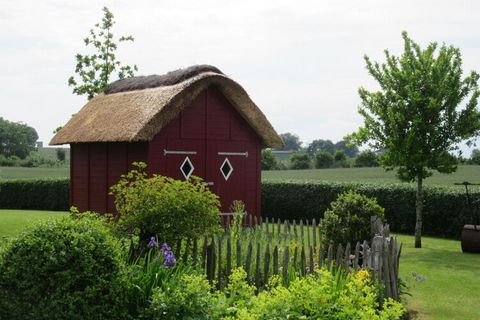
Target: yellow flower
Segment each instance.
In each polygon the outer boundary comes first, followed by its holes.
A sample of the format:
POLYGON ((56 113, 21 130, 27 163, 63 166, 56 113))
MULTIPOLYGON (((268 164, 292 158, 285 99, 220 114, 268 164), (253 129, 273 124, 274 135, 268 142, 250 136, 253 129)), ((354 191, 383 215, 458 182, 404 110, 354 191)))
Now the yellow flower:
POLYGON ((369 278, 370 276, 369 271, 365 269, 361 269, 363 270, 358 271, 356 275, 356 279, 362 281, 363 281, 369 278))

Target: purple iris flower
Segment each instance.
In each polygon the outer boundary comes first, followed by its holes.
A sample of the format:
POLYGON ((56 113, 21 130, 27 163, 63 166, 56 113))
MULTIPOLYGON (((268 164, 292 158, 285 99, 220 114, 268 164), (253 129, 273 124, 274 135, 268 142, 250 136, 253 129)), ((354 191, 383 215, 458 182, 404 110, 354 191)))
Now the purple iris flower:
POLYGON ((156 237, 152 236, 149 243, 148 243, 147 247, 150 248, 154 247, 158 247, 158 244, 156 240, 156 237))
POLYGON ((175 264, 176 260, 175 256, 171 250, 171 248, 165 243, 163 243, 159 251, 163 254, 164 258, 164 262, 163 262, 162 266, 167 267, 173 267, 175 264))

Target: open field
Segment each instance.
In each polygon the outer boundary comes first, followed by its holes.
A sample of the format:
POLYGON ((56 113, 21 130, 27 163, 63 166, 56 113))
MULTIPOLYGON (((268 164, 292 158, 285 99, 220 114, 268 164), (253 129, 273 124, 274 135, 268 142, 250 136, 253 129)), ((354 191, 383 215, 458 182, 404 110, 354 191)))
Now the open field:
POLYGON ((480 276, 480 254, 462 254, 459 241, 423 237, 422 242, 423 248, 417 249, 413 248, 414 240, 413 236, 400 235, 399 238, 403 245, 400 261, 400 272, 402 279, 407 279, 407 283, 411 286, 410 292, 413 297, 407 297, 408 308, 417 313, 417 319, 437 320, 442 319, 456 320, 480 319, 480 284, 478 280, 480 276), (425 281, 413 281, 412 272, 425 277, 425 281))
POLYGON ((45 178, 69 178, 69 167, 55 168, 37 168, 15 167, 0 167, 0 180, 26 179, 45 178))
MULTIPOLYGON (((398 183, 399 181, 396 177, 393 171, 386 171, 380 167, 375 168, 346 168, 324 169, 298 170, 262 171, 262 179, 271 181, 292 180, 316 180, 342 182, 358 182, 381 183, 398 183)), ((425 180, 425 184, 430 185, 445 185, 450 186, 457 182, 467 181, 480 183, 480 166, 476 165, 466 166, 459 166, 457 172, 450 174, 444 174, 436 173, 425 180)))
MULTIPOLYGON (((387 172, 382 168, 344 168, 326 169, 294 170, 262 171, 262 179, 271 181, 292 180, 316 180, 342 182, 358 182, 381 183, 397 183, 400 181, 395 177, 395 173, 391 171, 387 172)), ((18 179, 41 178, 52 178, 69 177, 69 168, 34 168, 12 167, 0 167, 0 179, 18 179)), ((428 185, 446 185, 450 186, 457 182, 467 181, 480 183, 480 166, 475 165, 469 166, 459 166, 457 172, 450 174, 444 174, 436 173, 431 177, 427 178, 425 182, 428 185)))

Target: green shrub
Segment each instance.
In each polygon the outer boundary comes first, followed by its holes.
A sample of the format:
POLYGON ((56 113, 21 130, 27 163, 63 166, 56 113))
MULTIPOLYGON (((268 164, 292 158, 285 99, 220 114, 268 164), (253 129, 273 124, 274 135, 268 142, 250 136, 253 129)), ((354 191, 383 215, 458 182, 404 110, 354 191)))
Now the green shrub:
POLYGON ((154 289, 150 304, 144 314, 144 318, 149 319, 162 319, 166 320, 189 319, 211 319, 218 302, 212 292, 212 288, 204 276, 196 274, 182 274, 178 281, 169 286, 163 286, 154 289))
POLYGON ((357 167, 378 167, 379 165, 378 157, 376 153, 370 150, 366 150, 358 154, 356 158, 355 157, 354 166, 357 167))
POLYGON ((261 170, 275 170, 279 169, 279 164, 277 158, 272 152, 271 150, 265 149, 263 149, 261 155, 262 155, 261 160, 261 170))
POLYGON ((38 179, 34 180, 14 180, 0 181, 0 208, 7 209, 21 209, 44 210, 65 211, 69 209, 69 179, 38 179))
POLYGON ((315 168, 321 169, 322 168, 329 168, 333 165, 334 161, 333 155, 330 153, 323 151, 317 151, 315 154, 315 168))
MULTIPOLYGON (((338 319, 391 320, 400 319, 405 312, 405 308, 401 303, 391 300, 385 300, 382 307, 379 306, 380 299, 377 285, 370 279, 369 272, 362 270, 346 275, 340 272, 335 275, 324 269, 317 270, 316 274, 312 274, 305 277, 296 277, 286 288, 276 276, 270 278, 270 285, 263 291, 255 295, 255 288, 248 284, 245 272, 241 267, 233 270, 229 283, 224 292, 217 292, 214 298, 210 296, 209 303, 213 300, 216 305, 212 309, 213 313, 208 319, 229 319, 256 320, 279 319, 338 319)), ((176 319, 192 319, 188 317, 180 317, 176 319)), ((202 316, 195 319, 206 319, 202 316)))
POLYGON ((290 168, 295 170, 302 169, 306 169, 310 168, 310 159, 307 153, 294 153, 290 158, 290 168))
MULTIPOLYGON (((283 220, 304 219, 321 218, 331 202, 335 200, 339 194, 349 190, 355 190, 369 197, 375 197, 380 206, 385 207, 385 216, 392 231, 402 233, 413 234, 415 223, 415 186, 407 184, 379 184, 345 183, 306 181, 269 182, 265 181, 262 184, 262 215, 283 220)), ((433 236, 459 238, 463 225, 471 222, 470 213, 465 201, 464 189, 456 187, 430 187, 425 187, 424 206, 423 234, 433 236)), ((480 198, 480 190, 472 188, 472 197, 480 198)))
POLYGON ((123 319, 126 313, 124 296, 123 267, 118 245, 101 222, 88 219, 74 220, 66 218, 37 225, 29 231, 23 233, 6 248, 0 262, 0 319, 123 319))
POLYGON ((121 216, 118 223, 120 229, 130 235, 139 235, 141 244, 146 244, 152 236, 156 235, 161 242, 174 243, 179 239, 199 237, 211 234, 219 230, 220 222, 220 203, 218 197, 210 191, 206 184, 199 177, 192 177, 187 181, 180 181, 168 177, 157 175, 150 177, 143 171, 147 165, 140 163, 133 163, 140 169, 130 171, 127 175, 123 175, 119 182, 110 189, 115 197, 115 203, 121 216))
POLYGON ((334 157, 334 167, 343 167, 341 168, 349 167, 349 162, 346 155, 344 150, 336 150, 333 157, 334 157))
POLYGON ((350 243, 354 245, 357 242, 361 242, 365 240, 369 241, 372 237, 371 232, 371 227, 370 218, 374 215, 384 221, 384 209, 378 205, 376 199, 367 197, 354 191, 348 191, 340 194, 338 198, 330 204, 330 208, 326 210, 320 226, 322 237, 322 242, 325 247, 331 242, 333 243, 335 248, 339 243, 342 244, 350 243))
POLYGON ((236 319, 310 319, 343 320, 358 319, 369 320, 373 319, 382 320, 391 320, 400 319, 405 311, 405 307, 400 303, 390 299, 384 301, 383 307, 379 307, 379 298, 376 286, 364 270, 344 276, 340 272, 335 275, 326 270, 321 269, 314 275, 296 278, 287 288, 278 284, 273 286, 270 290, 263 291, 251 299, 251 303, 238 309, 236 319))

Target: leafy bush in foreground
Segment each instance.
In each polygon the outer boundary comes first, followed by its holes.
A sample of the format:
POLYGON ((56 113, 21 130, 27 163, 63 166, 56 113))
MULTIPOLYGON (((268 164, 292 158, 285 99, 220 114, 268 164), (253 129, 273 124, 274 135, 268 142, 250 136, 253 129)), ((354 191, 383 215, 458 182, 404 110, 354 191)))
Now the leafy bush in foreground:
POLYGON ((371 231, 370 220, 372 216, 376 216, 384 221, 384 209, 378 205, 376 199, 367 197, 351 190, 340 195, 330 206, 325 212, 320 227, 323 238, 323 245, 326 246, 331 242, 333 243, 335 248, 339 243, 342 244, 350 243, 354 245, 356 242, 360 242, 371 239, 371 231))
POLYGON ((0 261, 0 319, 122 319, 126 316, 123 275, 120 249, 101 222, 88 219, 73 220, 66 218, 45 223, 39 224, 33 229, 22 234, 6 248, 0 261))
POLYGON ((370 278, 368 272, 364 270, 345 276, 340 272, 335 275, 324 269, 318 270, 317 274, 294 279, 288 287, 281 285, 279 280, 273 277, 269 288, 255 296, 255 288, 247 283, 245 270, 239 268, 234 270, 230 278, 229 284, 223 292, 219 291, 211 293, 212 287, 202 276, 183 275, 177 285, 170 288, 155 290, 152 299, 151 304, 146 313, 152 319, 240 319, 244 320, 291 319, 340 319, 391 320, 400 319, 406 309, 399 303, 392 300, 386 300, 381 308, 379 304, 378 290, 370 278))
POLYGON ((115 203, 121 216, 118 222, 119 227, 128 234, 140 236, 140 244, 146 244, 152 235, 156 235, 161 242, 174 243, 179 239, 199 237, 216 232, 220 225, 220 203, 217 195, 211 192, 205 183, 198 177, 190 177, 189 181, 180 181, 168 177, 157 175, 150 177, 142 170, 147 166, 143 163, 133 163, 140 169, 130 171, 127 175, 123 175, 118 183, 111 188, 112 193, 115 197, 115 203))

